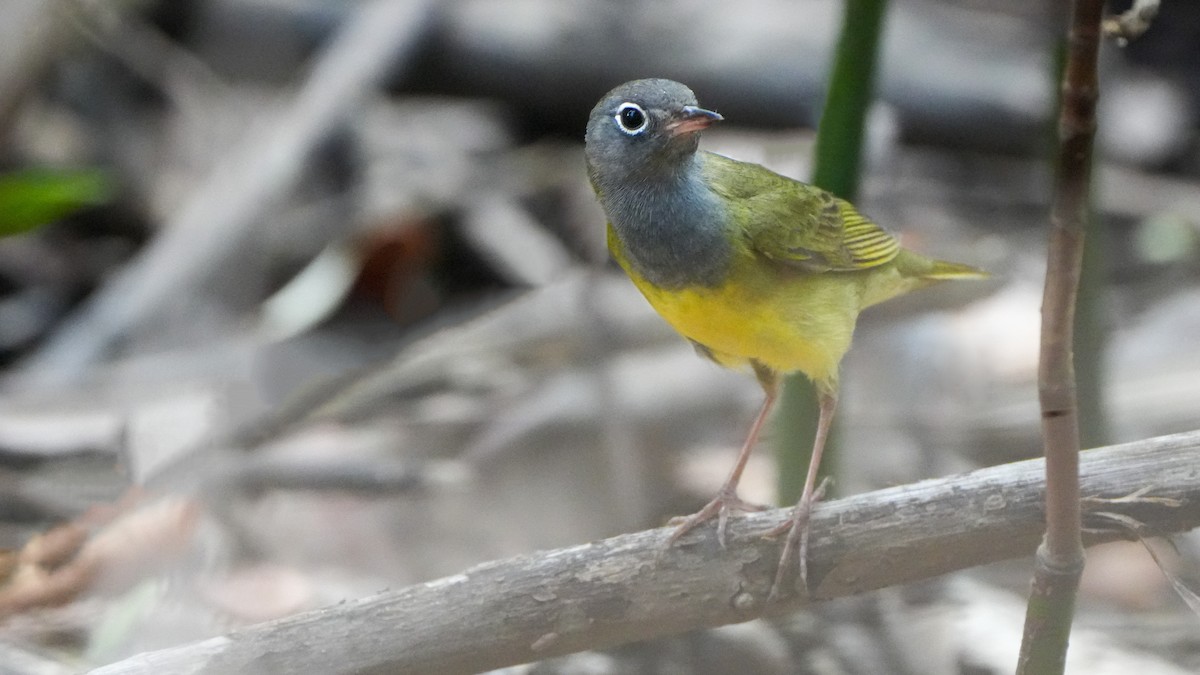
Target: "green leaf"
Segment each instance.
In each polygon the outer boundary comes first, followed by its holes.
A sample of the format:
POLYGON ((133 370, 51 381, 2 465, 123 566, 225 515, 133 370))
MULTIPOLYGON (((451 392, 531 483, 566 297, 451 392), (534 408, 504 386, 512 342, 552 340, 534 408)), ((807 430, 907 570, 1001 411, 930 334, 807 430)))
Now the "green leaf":
POLYGON ((106 172, 96 169, 71 170, 61 169, 26 169, 0 175, 0 236, 19 234, 58 220, 84 207, 106 203, 112 198, 113 186, 106 172))

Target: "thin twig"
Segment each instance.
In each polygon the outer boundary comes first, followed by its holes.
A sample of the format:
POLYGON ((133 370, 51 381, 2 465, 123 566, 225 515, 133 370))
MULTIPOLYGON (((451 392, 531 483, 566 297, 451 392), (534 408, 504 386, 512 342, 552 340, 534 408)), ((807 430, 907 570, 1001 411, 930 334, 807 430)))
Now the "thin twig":
MULTIPOLYGON (((790 517, 790 510, 778 509, 731 522, 729 549, 720 549, 711 529, 702 528, 668 549, 669 528, 646 531, 570 548, 484 564, 454 576, 239 630, 226 636, 141 655, 94 671, 96 675, 129 675, 147 673, 305 672, 338 673, 473 673, 587 649, 601 648, 792 611, 812 600, 800 594, 771 605, 764 602, 778 560, 780 543, 760 536, 790 517)), ((812 522, 810 581, 814 599, 828 599, 932 577, 971 566, 1030 554, 1042 529, 1043 461, 1030 460, 947 478, 906 485, 817 505, 812 522)), ((1142 485, 1156 485, 1153 497, 1179 500, 1178 509, 1155 502, 1107 503, 1106 510, 1123 513, 1146 525, 1147 534, 1177 532, 1200 525, 1200 484, 1194 478, 1200 462, 1200 431, 1084 452, 1081 475, 1088 494, 1104 497, 1126 496, 1142 485)), ((1119 531, 1096 533, 1093 543, 1121 538, 1119 531)))
POLYGON ((1131 40, 1138 38, 1147 31, 1159 12, 1160 0, 1135 0, 1132 6, 1127 10, 1119 15, 1105 19, 1102 26, 1105 36, 1116 40, 1118 44, 1123 47, 1131 40))
POLYGON ((1017 673, 1063 673, 1078 581, 1083 567, 1079 473, 1079 429, 1073 356, 1075 308, 1082 267, 1098 92, 1097 63, 1103 0, 1075 0, 1072 14, 1062 92, 1056 183, 1051 215, 1052 226, 1043 299, 1039 384, 1044 451, 1046 459, 1046 535, 1038 550, 1017 673))

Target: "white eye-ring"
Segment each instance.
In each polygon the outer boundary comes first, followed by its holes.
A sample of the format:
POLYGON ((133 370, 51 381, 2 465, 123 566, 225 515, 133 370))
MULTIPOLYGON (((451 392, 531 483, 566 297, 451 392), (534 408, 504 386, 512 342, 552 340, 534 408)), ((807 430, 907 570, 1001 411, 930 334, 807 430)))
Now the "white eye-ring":
POLYGON ((647 129, 649 122, 649 118, 642 107, 635 103, 625 102, 620 105, 614 117, 618 128, 624 133, 631 136, 637 135, 643 132, 647 129))

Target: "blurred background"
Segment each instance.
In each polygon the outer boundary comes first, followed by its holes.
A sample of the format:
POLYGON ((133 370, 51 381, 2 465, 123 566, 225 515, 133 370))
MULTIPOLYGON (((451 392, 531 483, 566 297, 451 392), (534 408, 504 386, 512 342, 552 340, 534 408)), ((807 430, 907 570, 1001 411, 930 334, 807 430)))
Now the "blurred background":
MULTIPOLYGON (((728 121, 704 134, 703 147, 805 179, 842 3, 830 0, 746 0, 736 3, 610 0, 0 0, 0 260, 0 673, 64 673, 223 633, 240 626, 455 573, 480 562, 651 527, 704 504, 725 475, 762 395, 752 377, 718 370, 673 334, 606 257, 603 219, 584 176, 582 134, 590 106, 620 81, 653 75, 682 80, 728 121)), ((859 206, 913 249, 989 269, 993 282, 939 287, 868 311, 844 366, 837 487, 843 495, 1039 454, 1036 368, 1063 4, 1018 0, 892 0, 859 206)), ((1104 45, 1094 212, 1078 349, 1087 445, 1127 441, 1200 427, 1200 3, 1167 1, 1149 33, 1126 47, 1104 45)), ((1018 560, 910 587, 826 603, 808 613, 508 670, 516 673, 1010 673, 1019 641, 1029 564, 1018 560)), ((1080 673, 1184 673, 1200 671, 1200 634, 1191 615, 1138 543, 1090 550, 1070 669, 1080 673)), ((748 500, 773 502, 774 469, 764 446, 742 485, 748 500)))

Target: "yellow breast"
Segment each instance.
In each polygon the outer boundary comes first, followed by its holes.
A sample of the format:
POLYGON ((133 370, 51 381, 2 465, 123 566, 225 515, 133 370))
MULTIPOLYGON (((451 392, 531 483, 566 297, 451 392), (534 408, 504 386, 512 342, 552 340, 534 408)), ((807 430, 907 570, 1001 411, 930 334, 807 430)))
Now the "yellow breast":
POLYGON ((774 278, 755 269, 736 265, 725 282, 713 288, 699 287, 667 290, 653 286, 618 258, 635 284, 660 315, 681 334, 709 349, 717 361, 726 367, 743 368, 753 359, 780 373, 802 372, 817 382, 836 379, 837 365, 849 347, 858 308, 859 285, 852 275, 797 275, 785 278, 774 278))

